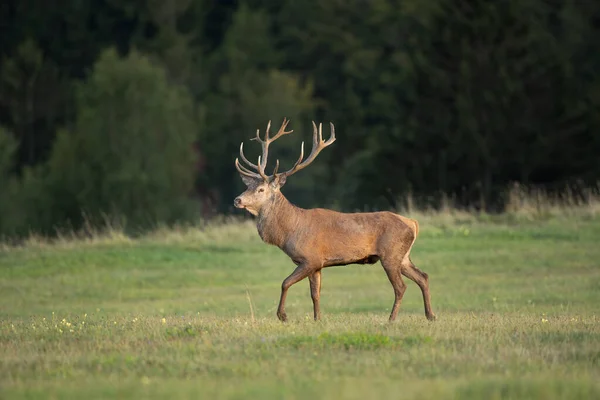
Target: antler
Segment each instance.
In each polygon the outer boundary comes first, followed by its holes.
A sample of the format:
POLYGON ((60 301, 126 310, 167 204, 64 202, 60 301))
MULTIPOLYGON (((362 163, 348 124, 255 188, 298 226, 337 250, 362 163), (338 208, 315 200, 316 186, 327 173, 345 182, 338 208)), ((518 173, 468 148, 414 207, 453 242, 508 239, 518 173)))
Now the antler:
POLYGON ((289 121, 285 117, 282 124, 276 135, 271 138, 269 136, 271 121, 268 122, 264 141, 260 137, 258 128, 257 130, 256 137, 250 140, 255 140, 261 143, 262 151, 262 156, 258 156, 258 164, 251 163, 245 156, 243 152, 243 141, 240 146, 240 157, 247 165, 247 167, 239 163, 238 157, 235 161, 236 167, 240 174, 257 179, 261 178, 265 181, 269 181, 274 177, 280 175, 289 176, 311 164, 322 149, 330 145, 335 141, 335 130, 334 125, 330 122, 331 130, 331 136, 327 141, 323 141, 322 134, 322 124, 319 124, 319 130, 313 120, 313 145, 311 153, 307 159, 303 161, 304 153, 304 142, 302 142, 300 156, 294 165, 289 171, 277 175, 279 164, 279 160, 276 161, 276 165, 272 175, 266 175, 265 170, 267 164, 269 145, 280 137, 293 132, 293 130, 285 131, 289 121), (257 171, 253 172, 248 167, 257 171))
POLYGON ((271 121, 269 121, 266 129, 264 141, 260 137, 259 130, 257 128, 256 137, 250 140, 256 140, 261 144, 262 150, 262 156, 258 156, 258 164, 255 164, 249 161, 245 156, 243 152, 243 141, 240 146, 240 157, 247 165, 257 171, 258 173, 251 171, 246 167, 240 164, 237 158, 235 163, 238 170, 243 175, 256 178, 261 178, 266 181, 269 181, 272 177, 276 175, 279 167, 279 160, 277 160, 273 175, 266 175, 265 170, 267 165, 269 145, 280 137, 293 132, 293 130, 287 131, 285 129, 290 122, 285 117, 282 124, 276 135, 270 138, 270 131, 271 121))
POLYGON ((287 177, 288 177, 302 169, 311 164, 320 152, 326 147, 332 144, 336 140, 335 133, 335 129, 333 123, 330 122, 331 133, 330 138, 326 141, 323 140, 322 133, 322 125, 320 122, 318 130, 316 125, 313 120, 313 143, 311 153, 306 160, 302 161, 304 154, 304 142, 302 142, 300 156, 292 168, 286 172, 281 173, 287 177))

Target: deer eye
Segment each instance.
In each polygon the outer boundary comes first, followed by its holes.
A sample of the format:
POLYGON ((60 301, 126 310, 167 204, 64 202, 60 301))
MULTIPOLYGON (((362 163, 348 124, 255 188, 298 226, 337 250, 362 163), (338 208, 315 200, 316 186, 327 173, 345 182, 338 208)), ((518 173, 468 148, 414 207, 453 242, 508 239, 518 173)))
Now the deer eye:
POLYGON ((257 191, 260 193, 264 192, 265 189, 263 188, 261 188, 257 191))

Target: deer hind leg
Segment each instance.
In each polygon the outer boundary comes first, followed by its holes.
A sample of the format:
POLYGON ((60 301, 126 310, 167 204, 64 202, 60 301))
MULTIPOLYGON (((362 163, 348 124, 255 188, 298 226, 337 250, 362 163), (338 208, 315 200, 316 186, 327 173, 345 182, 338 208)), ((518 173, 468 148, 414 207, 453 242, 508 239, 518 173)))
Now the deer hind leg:
POLYGON ((417 268, 412 262, 409 257, 406 257, 402 264, 402 268, 401 273, 405 276, 416 283, 420 288, 422 292, 424 304, 425 314, 428 320, 432 321, 436 319, 436 317, 432 310, 430 296, 428 275, 424 272, 417 268))
POLYGON ((401 303, 402 299, 406 289, 406 285, 402 278, 401 273, 401 263, 397 261, 387 259, 382 261, 383 267, 394 290, 395 298, 389 319, 390 322, 395 320, 399 310, 401 303))
POLYGON ((287 316, 285 312, 285 301, 287 296, 287 292, 291 286, 305 278, 310 275, 315 271, 305 264, 301 264, 295 269, 293 273, 288 276, 282 283, 280 300, 278 308, 277 313, 278 318, 283 322, 287 321, 287 316))
POLYGON ((313 304, 314 314, 314 320, 316 321, 320 319, 320 301, 321 279, 321 270, 317 270, 311 275, 309 275, 309 279, 311 295, 312 300, 313 304))

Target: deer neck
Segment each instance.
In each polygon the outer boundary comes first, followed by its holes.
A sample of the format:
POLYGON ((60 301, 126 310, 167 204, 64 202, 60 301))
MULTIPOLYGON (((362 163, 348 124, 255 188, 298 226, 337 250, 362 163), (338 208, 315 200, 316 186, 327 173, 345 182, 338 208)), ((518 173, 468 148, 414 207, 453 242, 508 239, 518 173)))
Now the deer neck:
POLYGON ((259 235, 264 242, 277 246, 281 248, 284 246, 292 232, 296 229, 299 220, 298 211, 299 209, 288 201, 283 194, 277 192, 269 202, 263 206, 259 212, 257 220, 257 227, 259 235))

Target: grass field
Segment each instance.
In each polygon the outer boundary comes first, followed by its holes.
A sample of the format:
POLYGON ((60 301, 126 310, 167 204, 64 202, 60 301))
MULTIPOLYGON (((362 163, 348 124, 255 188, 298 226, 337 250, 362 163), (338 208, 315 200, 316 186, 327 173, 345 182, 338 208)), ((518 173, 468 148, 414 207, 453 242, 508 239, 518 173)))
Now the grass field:
POLYGON ((274 398, 297 399, 338 398, 469 399, 530 398, 543 399, 600 398, 600 216, 585 212, 539 218, 455 216, 436 215, 420 218, 421 232, 411 256, 415 264, 430 275, 432 300, 438 320, 432 323, 425 320, 419 287, 410 282, 396 323, 387 323, 394 293, 380 265, 329 268, 324 271, 321 304, 324 320, 314 323, 307 280, 291 288, 286 309, 290 322, 282 325, 275 316, 281 281, 293 270, 293 265, 279 249, 262 244, 251 222, 236 222, 200 229, 164 230, 133 240, 113 231, 90 239, 63 239, 51 244, 34 238, 20 247, 0 247, 0 398, 274 398))

